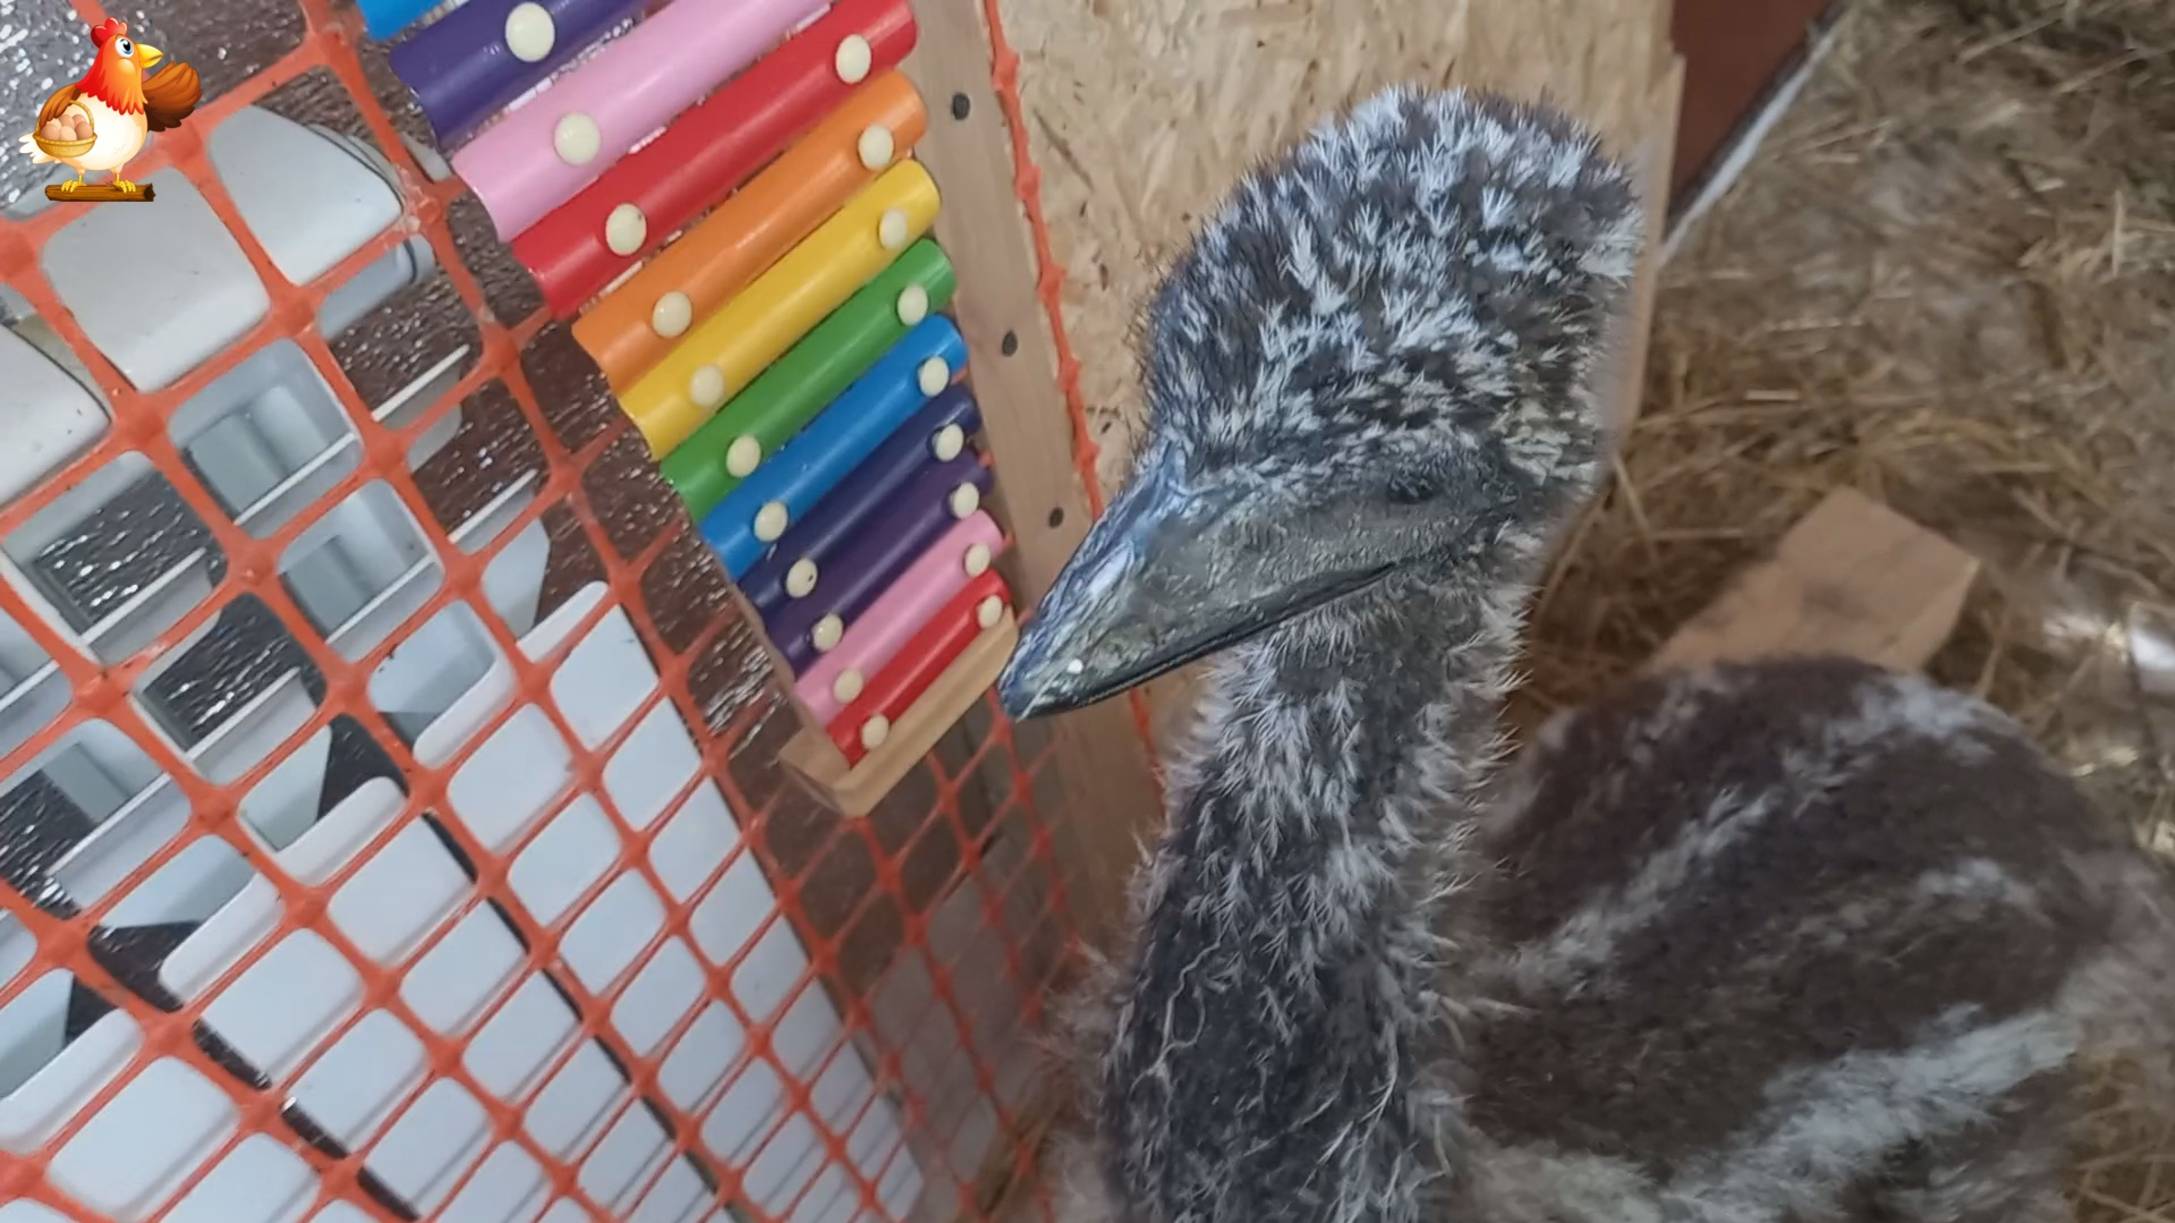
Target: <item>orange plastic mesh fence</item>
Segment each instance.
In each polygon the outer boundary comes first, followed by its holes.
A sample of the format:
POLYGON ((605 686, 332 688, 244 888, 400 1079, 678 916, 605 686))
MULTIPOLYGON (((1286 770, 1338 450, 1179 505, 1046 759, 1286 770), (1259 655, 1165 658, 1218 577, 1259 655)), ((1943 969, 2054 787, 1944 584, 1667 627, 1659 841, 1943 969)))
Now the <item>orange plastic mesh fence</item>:
MULTIPOLYGON (((25 320, 82 365, 110 414, 71 457, 56 456, 0 508, 0 879, 0 1223, 54 1219, 884 1219, 981 1217, 989 1184, 1030 1173, 1035 1099, 1027 1045, 1074 931, 1052 846, 1045 744, 985 701, 869 819, 832 817, 778 775, 772 756, 794 727, 764 654, 641 444, 454 181, 431 181, 402 140, 400 98, 349 10, 322 0, 237 0, 224 15, 275 53, 206 63, 204 104, 128 168, 161 192, 156 205, 48 206, 0 227, 0 276, 25 320), (214 219, 265 295, 238 336, 156 389, 139 390, 82 319, 81 259, 113 226, 197 210, 214 219), (219 151, 228 123, 291 112, 361 141, 395 168, 398 216, 301 284, 284 276, 219 151), (242 505, 218 466, 236 434, 192 411, 285 359, 320 376, 333 411, 309 454, 279 452, 242 505), (352 320, 353 287, 389 265, 416 275, 352 320)), ((213 312, 217 304, 145 299, 145 312, 213 312)))

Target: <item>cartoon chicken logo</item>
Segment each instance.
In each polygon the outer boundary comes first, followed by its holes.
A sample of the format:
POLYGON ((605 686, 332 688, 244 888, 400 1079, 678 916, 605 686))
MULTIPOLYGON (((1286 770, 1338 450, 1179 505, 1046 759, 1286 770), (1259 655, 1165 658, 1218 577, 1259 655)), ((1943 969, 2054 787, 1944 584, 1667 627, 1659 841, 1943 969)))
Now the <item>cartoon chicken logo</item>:
POLYGON ((149 133, 176 127, 193 111, 201 95, 198 75, 190 65, 177 60, 151 75, 166 57, 159 49, 130 38, 126 23, 109 17, 89 31, 96 53, 90 69, 79 82, 56 89, 39 112, 35 129, 22 137, 22 147, 33 163, 60 163, 76 171, 76 179, 46 188, 50 199, 90 201, 151 200, 152 190, 123 178, 122 167, 142 151, 149 133), (107 172, 111 177, 107 184, 89 184, 84 177, 89 172, 107 172))

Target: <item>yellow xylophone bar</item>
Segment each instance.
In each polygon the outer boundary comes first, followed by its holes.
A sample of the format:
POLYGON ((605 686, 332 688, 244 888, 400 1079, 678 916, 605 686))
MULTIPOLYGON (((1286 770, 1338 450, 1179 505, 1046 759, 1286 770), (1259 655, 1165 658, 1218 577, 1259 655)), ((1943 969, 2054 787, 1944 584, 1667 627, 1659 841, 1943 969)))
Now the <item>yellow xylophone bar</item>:
POLYGON ((661 459, 695 432, 717 409, 930 228, 940 206, 936 185, 919 162, 905 161, 888 170, 747 287, 695 327, 658 364, 620 395, 621 406, 645 437, 652 455, 661 459))
POLYGON ((613 389, 629 388, 672 348, 679 329, 719 308, 870 183, 898 157, 904 157, 924 133, 926 118, 921 100, 904 74, 892 71, 870 81, 775 160, 635 273, 592 305, 572 326, 575 339, 595 358, 613 389))

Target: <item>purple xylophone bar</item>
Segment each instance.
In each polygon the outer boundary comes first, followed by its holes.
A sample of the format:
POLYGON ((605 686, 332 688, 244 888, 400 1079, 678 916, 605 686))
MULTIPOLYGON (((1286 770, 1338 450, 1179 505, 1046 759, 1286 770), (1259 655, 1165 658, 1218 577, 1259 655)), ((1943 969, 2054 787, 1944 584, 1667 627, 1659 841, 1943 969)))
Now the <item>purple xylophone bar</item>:
POLYGON ((877 598, 945 532, 977 511, 991 481, 991 472, 972 451, 926 468, 906 488, 873 529, 860 532, 830 561, 828 569, 817 574, 811 594, 793 600, 765 625, 773 641, 798 676, 820 656, 813 634, 818 623, 835 616, 839 630, 850 628, 877 598))
POLYGON ((954 385, 902 424, 897 432, 818 503, 806 519, 790 528, 778 541, 771 555, 749 571, 740 584, 744 593, 766 622, 790 600, 786 587, 787 572, 804 559, 822 572, 831 568, 832 558, 857 534, 881 521, 882 512, 902 488, 932 461, 945 459, 966 450, 965 441, 981 428, 978 408, 964 386, 954 385))
POLYGON ((410 89, 443 145, 449 149, 530 89, 642 9, 644 0, 472 0, 390 50, 389 59, 394 71, 410 89))

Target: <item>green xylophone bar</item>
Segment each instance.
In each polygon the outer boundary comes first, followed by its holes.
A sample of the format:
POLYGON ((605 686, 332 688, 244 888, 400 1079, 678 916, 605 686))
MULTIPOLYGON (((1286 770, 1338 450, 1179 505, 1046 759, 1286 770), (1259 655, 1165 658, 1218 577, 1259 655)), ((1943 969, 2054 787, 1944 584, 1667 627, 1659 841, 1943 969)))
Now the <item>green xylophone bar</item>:
POLYGON ((940 247, 923 238, 828 316, 664 459, 659 468, 699 522, 732 490, 888 351, 916 322, 949 306, 956 284, 953 268, 940 247))

